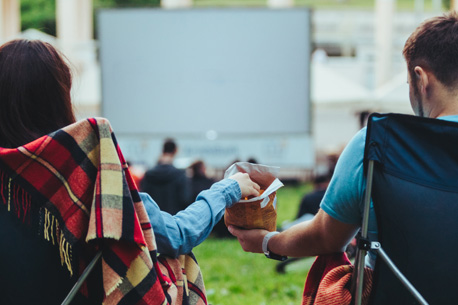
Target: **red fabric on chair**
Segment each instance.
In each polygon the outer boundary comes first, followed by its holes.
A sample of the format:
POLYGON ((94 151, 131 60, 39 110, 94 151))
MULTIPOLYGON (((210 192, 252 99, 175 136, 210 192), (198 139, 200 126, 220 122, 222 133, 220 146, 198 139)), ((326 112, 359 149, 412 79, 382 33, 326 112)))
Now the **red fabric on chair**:
MULTIPOLYGON (((352 300, 351 289, 352 278, 354 267, 349 260, 346 253, 334 253, 336 254, 322 255, 317 257, 309 272, 307 277, 302 301, 302 305, 350 305, 352 300)), ((372 285, 372 269, 365 268, 363 299, 363 304, 367 304, 369 298, 372 285)))

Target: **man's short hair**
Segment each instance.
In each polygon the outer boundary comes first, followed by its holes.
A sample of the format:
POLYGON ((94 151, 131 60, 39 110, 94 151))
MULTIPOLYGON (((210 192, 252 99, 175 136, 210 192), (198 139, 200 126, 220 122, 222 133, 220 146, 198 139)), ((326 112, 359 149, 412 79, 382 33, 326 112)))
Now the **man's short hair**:
POLYGON ((419 66, 426 70, 431 71, 440 82, 451 89, 458 87, 458 15, 454 11, 443 15, 431 18, 423 22, 410 36, 407 40, 404 47, 403 52, 411 78, 413 80, 415 76, 414 67, 419 66))
POLYGON ((169 138, 165 140, 163 146, 163 153, 175 153, 177 149, 177 146, 174 140, 170 138, 169 138))

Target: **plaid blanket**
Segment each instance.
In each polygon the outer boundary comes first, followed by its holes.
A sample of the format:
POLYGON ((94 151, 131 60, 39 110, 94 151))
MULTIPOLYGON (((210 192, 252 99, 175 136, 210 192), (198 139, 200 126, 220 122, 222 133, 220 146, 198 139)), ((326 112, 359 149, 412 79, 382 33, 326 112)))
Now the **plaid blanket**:
MULTIPOLYGON (((336 254, 322 255, 317 257, 308 274, 303 294, 302 305, 348 305, 352 304, 351 284, 354 267, 348 259, 346 253, 334 253, 336 254)), ((367 304, 368 302, 372 286, 372 270, 365 267, 363 295, 362 304, 367 304)))
MULTIPOLYGON (((110 125, 106 119, 94 118, 78 122, 20 147, 12 149, 0 148, 0 195, 10 211, 15 214, 25 223, 34 223, 33 211, 37 211, 40 234, 59 248, 62 265, 66 267, 70 273, 78 275, 86 266, 89 260, 80 255, 77 263, 73 258, 72 252, 75 248, 82 247, 88 252, 94 254, 97 250, 102 249, 102 271, 104 295, 104 304, 206 304, 204 287, 198 266, 193 256, 190 257, 195 263, 190 267, 196 275, 192 280, 186 277, 185 262, 190 256, 177 259, 165 259, 175 266, 171 271, 163 273, 163 265, 157 258, 156 245, 152 228, 145 210, 110 125), (201 293, 199 298, 193 297, 189 302, 189 292, 184 288, 195 285, 201 293), (183 281, 190 282, 189 285, 183 285, 183 281)), ((84 295, 88 295, 88 287, 84 285, 81 291, 84 295)))
POLYGON ((207 304, 206 296, 203 283, 203 279, 197 262, 193 254, 190 254, 185 256, 183 255, 176 259, 172 259, 162 255, 158 257, 160 267, 162 274, 168 277, 173 284, 169 286, 168 294, 172 300, 178 300, 171 303, 174 305, 191 305, 189 304, 203 305, 207 304))

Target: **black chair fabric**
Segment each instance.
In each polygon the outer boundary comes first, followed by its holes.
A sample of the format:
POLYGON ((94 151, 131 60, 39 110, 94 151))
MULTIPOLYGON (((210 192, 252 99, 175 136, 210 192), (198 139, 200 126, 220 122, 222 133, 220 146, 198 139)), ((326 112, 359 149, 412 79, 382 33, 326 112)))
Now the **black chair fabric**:
MULTIPOLYGON (((66 267, 61 265, 61 260, 58 247, 37 234, 39 228, 22 223, 13 212, 9 212, 5 203, 0 198, 0 305, 60 305, 78 279, 77 274, 71 277, 66 267)), ((101 263, 99 262, 97 271, 92 273, 88 279, 88 288, 94 298, 89 300, 79 293, 72 301, 71 305, 94 305, 102 303, 103 293, 101 274, 101 263)), ((74 250, 73 255, 78 254, 74 250)))
MULTIPOLYGON (((435 119, 396 114, 373 114, 369 119, 366 142, 365 159, 366 168, 368 160, 375 160, 372 194, 377 220, 381 246, 400 270, 426 300, 430 304, 458 304, 458 232, 458 123, 435 119)), ((371 304, 416 304, 415 300, 406 289, 381 260, 377 259, 374 275, 374 283, 371 304)))

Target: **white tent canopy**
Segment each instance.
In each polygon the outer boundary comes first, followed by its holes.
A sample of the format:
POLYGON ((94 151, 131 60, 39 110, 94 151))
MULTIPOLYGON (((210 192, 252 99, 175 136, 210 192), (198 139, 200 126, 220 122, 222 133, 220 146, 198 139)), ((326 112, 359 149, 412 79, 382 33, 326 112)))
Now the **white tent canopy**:
POLYGON ((368 89, 335 71, 322 63, 316 62, 312 63, 311 72, 311 100, 315 105, 332 107, 333 106, 355 104, 360 104, 370 100, 370 93, 368 89))
POLYGON ((406 72, 402 72, 397 75, 384 85, 376 90, 373 95, 372 104, 372 108, 377 111, 384 112, 395 112, 412 114, 412 112, 409 100, 409 86, 407 83, 407 77, 406 72))
POLYGON ((399 73, 384 85, 374 90, 369 90, 361 84, 350 77, 346 77, 340 72, 335 70, 329 65, 319 62, 314 62, 311 68, 311 99, 314 106, 321 108, 340 108, 345 107, 354 111, 365 110, 383 112, 392 112, 411 113, 409 98, 409 89, 406 80, 406 72, 399 73))

